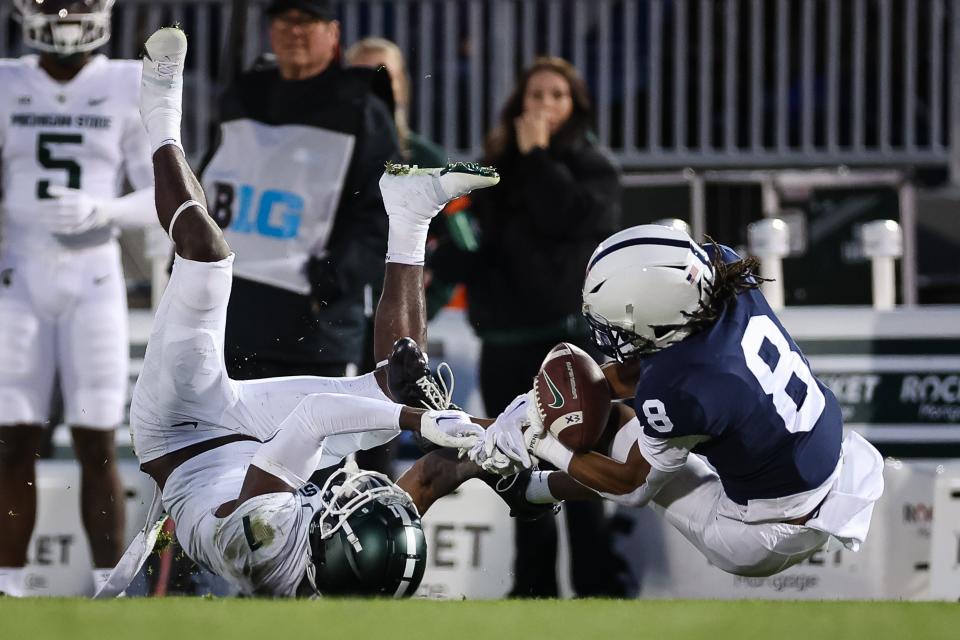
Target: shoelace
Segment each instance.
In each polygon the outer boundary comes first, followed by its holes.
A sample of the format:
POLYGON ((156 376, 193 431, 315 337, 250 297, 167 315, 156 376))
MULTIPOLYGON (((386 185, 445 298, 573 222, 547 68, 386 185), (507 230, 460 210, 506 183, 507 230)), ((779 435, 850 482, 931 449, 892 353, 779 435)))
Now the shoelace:
POLYGON ((172 80, 176 74, 179 66, 178 62, 168 59, 161 59, 156 61, 157 69, 157 74, 163 78, 172 80))
POLYGON ((441 362, 437 369, 436 377, 429 375, 422 376, 416 380, 416 384, 426 398, 420 401, 425 408, 435 410, 444 410, 450 407, 455 383, 454 375, 449 365, 445 362, 441 362), (445 370, 450 381, 448 385, 442 374, 445 370))
POLYGON ((495 489, 498 493, 503 493, 511 489, 517 481, 519 477, 519 474, 515 474, 511 476, 501 476, 497 481, 495 489), (501 484, 506 480, 511 481, 507 485, 502 487, 501 484))

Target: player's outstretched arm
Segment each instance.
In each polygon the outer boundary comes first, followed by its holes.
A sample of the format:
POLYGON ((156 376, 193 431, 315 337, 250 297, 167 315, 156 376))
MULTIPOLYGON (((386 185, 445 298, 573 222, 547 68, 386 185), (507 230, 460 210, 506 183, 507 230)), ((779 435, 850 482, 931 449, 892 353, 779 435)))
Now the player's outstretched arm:
POLYGON ((410 495, 421 516, 428 510, 436 500, 453 492, 463 483, 472 478, 479 477, 483 472, 479 467, 467 458, 461 458, 456 450, 449 449, 441 449, 430 452, 418 459, 397 481, 397 485, 410 495))
POLYGON ((466 414, 459 411, 428 411, 401 406, 384 400, 341 394, 312 394, 306 396, 279 426, 278 431, 259 448, 248 467, 240 493, 236 500, 221 505, 216 512, 217 517, 224 517, 246 501, 257 496, 272 493, 293 492, 305 484, 312 473, 320 467, 324 440, 332 436, 398 429, 416 432, 441 447, 470 448, 484 430, 466 414))

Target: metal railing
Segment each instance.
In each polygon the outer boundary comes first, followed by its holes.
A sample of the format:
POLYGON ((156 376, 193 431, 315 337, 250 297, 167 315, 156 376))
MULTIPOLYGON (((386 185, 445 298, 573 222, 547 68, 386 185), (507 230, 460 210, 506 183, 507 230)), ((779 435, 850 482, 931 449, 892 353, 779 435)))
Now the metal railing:
MULTIPOLYGON (((931 165, 949 167, 960 177, 957 141, 960 129, 960 0, 344 0, 339 8, 346 46, 365 35, 379 35, 395 40, 406 54, 412 80, 412 126, 456 155, 475 156, 523 66, 542 53, 570 58, 587 80, 597 106, 596 133, 627 168, 693 167, 698 168, 931 165)), ((206 148, 216 113, 216 98, 233 9, 243 0, 119 0, 114 10, 114 37, 108 53, 131 58, 151 29, 175 20, 191 33, 185 141, 193 157, 206 148)), ((249 1, 242 57, 247 64, 268 48, 263 0, 249 1)), ((0 53, 20 53, 17 30, 11 25, 0 33, 0 53)), ((12 7, 0 4, 0 25, 7 24, 12 7)))

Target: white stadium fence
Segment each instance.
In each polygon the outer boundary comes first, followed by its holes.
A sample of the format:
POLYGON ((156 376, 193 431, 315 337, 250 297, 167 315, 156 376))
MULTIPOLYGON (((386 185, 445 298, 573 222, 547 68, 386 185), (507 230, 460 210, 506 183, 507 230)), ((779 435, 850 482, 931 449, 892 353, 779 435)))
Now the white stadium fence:
MULTIPOLYGON (((517 72, 539 54, 559 55, 571 60, 588 81, 597 107, 597 133, 627 170, 674 167, 708 168, 844 166, 948 166, 960 176, 960 148, 950 145, 960 128, 960 0, 343 0, 340 4, 345 46, 368 34, 394 39, 407 57, 412 79, 412 126, 458 156, 477 157, 485 134, 514 84, 517 72)), ((191 34, 185 142, 193 159, 206 150, 223 74, 236 60, 245 67, 267 49, 263 0, 119 0, 114 9, 114 38, 106 49, 115 57, 135 57, 146 35, 158 26, 180 21, 191 34)), ((22 53, 18 33, 11 20, 12 2, 0 6, 0 56, 22 53)))

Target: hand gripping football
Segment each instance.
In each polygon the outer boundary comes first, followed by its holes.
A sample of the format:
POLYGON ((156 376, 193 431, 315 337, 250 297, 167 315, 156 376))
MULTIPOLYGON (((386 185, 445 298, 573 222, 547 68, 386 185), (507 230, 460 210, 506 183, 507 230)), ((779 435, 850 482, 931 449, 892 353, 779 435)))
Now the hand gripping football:
POLYGON ((583 350, 569 343, 560 343, 548 353, 534 381, 534 393, 536 409, 545 427, 567 447, 576 452, 588 451, 596 444, 605 429, 611 408, 611 394, 603 373, 594 360, 583 350))

